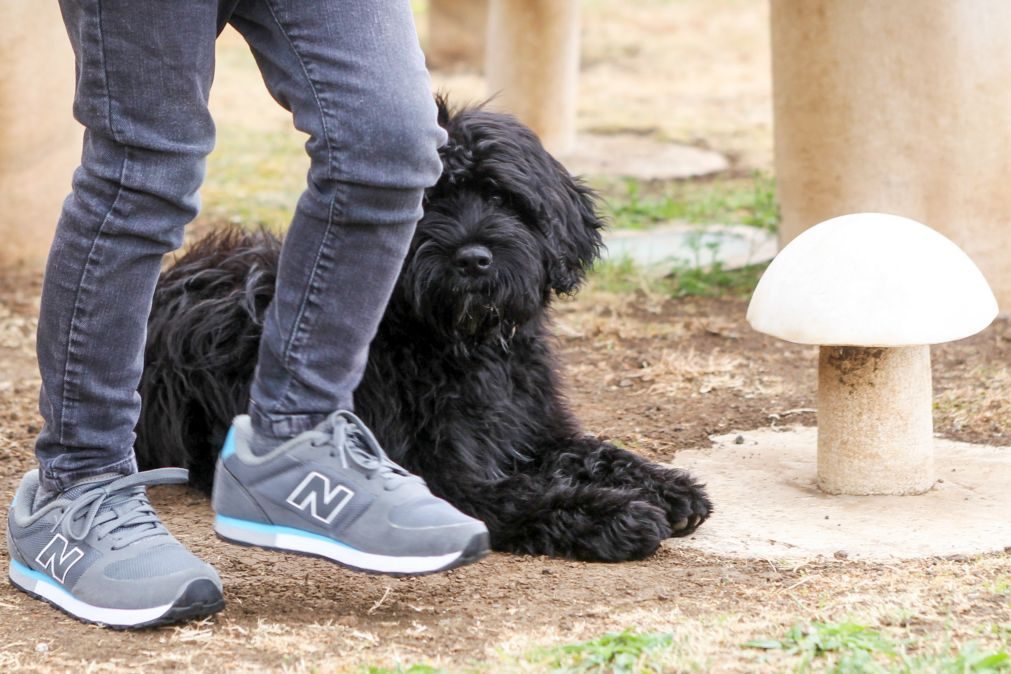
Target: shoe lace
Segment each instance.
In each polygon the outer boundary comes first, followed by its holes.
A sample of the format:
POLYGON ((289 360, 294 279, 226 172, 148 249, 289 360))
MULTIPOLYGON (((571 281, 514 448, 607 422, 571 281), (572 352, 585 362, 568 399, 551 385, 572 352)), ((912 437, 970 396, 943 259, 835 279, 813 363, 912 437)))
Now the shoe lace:
POLYGON ((75 498, 62 514, 51 530, 55 532, 58 527, 69 540, 81 541, 94 531, 97 541, 112 536, 114 550, 122 548, 143 539, 168 534, 148 500, 144 486, 187 483, 189 471, 179 468, 162 468, 134 474, 119 478, 87 491, 75 498))
POLYGON ((390 491, 409 481, 424 483, 421 478, 410 473, 389 458, 367 426, 353 413, 341 410, 331 414, 325 422, 309 433, 312 445, 318 447, 326 445, 331 447, 331 455, 340 459, 342 467, 348 469, 352 463, 364 471, 368 478, 379 477, 384 480, 384 488, 390 491))

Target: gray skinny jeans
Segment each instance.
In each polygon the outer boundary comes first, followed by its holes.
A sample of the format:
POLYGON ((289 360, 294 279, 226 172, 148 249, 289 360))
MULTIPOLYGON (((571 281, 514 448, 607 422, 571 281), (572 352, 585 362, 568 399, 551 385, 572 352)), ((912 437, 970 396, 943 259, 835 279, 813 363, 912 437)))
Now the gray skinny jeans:
POLYGON ((298 201, 281 257, 276 296, 268 311, 249 411, 258 432, 289 438, 313 426, 335 409, 350 409, 366 356, 419 217, 423 190, 437 181, 441 168, 436 150, 443 142, 408 0, 59 0, 78 66, 74 116, 86 127, 82 160, 60 218, 45 274, 37 346, 42 379, 40 410, 45 422, 35 446, 45 487, 56 490, 89 475, 135 472, 134 431, 141 404, 137 389, 142 370, 147 318, 163 255, 181 246, 185 225, 197 215, 206 156, 214 144, 214 125, 206 105, 214 71, 215 39, 227 21, 246 38, 272 97, 293 114, 294 126, 309 135, 306 148, 311 160, 307 189, 298 201))

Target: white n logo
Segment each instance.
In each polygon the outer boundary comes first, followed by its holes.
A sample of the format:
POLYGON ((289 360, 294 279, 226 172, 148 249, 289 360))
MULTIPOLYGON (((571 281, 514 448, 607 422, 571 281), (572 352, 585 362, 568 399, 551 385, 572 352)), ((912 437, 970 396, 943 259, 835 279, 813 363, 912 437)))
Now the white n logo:
POLYGON ((56 579, 62 584, 71 568, 84 556, 83 551, 76 546, 68 550, 69 542, 61 534, 57 534, 36 557, 36 561, 56 579))
POLYGON ((331 488, 331 481, 325 476, 315 471, 308 474, 286 499, 289 504, 302 511, 308 509, 313 518, 329 525, 349 502, 354 495, 353 491, 341 485, 331 488), (322 500, 322 509, 330 508, 328 512, 320 513, 321 507, 320 500, 322 500))

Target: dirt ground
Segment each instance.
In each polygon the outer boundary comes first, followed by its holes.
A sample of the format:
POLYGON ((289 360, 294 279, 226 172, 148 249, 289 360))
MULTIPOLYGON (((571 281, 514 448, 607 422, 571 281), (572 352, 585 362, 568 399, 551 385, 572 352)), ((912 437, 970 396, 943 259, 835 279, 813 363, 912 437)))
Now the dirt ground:
MULTIPOLYGON (((961 642, 1011 622, 1011 607, 1003 585, 1011 576, 1011 558, 1003 555, 872 565, 833 558, 789 566, 770 560, 736 560, 693 553, 672 540, 650 560, 616 566, 497 554, 477 565, 432 578, 398 579, 358 575, 320 561, 229 546, 213 538, 208 502, 185 488, 157 488, 152 496, 170 527, 187 545, 221 570, 229 604, 222 614, 201 624, 124 635, 82 625, 6 586, 0 589, 0 668, 50 671, 276 669, 299 671, 355 670, 364 665, 423 662, 458 669, 534 671, 521 658, 536 645, 584 639, 624 628, 675 633, 680 648, 674 671, 781 671, 785 663, 763 652, 739 647, 747 639, 779 635, 796 621, 858 618, 916 637, 961 642)), ((678 449, 709 446, 708 435, 785 423, 812 423, 813 406, 815 354, 812 348, 786 345, 752 332, 743 320, 743 299, 666 299, 643 294, 618 296, 592 290, 558 308, 556 326, 573 404, 587 428, 653 458, 676 463, 678 449)), ((1001 320, 980 336, 935 350, 938 431, 948 437, 1010 445, 1008 376, 1011 359, 1011 325, 1001 320)), ((38 383, 31 344, 38 289, 37 279, 7 275, 0 282, 0 497, 8 501, 19 474, 32 465, 30 446, 37 427, 35 404, 38 383)), ((718 510, 706 527, 721 526, 718 510)))
MULTIPOLYGON (((675 646, 665 667, 670 671, 781 672, 797 666, 791 655, 740 647, 748 639, 779 637, 796 622, 855 620, 878 626, 917 649, 939 644, 953 652, 972 640, 1004 648, 1011 633, 1011 558, 1008 554, 873 565, 835 558, 799 564, 724 558, 694 552, 672 540, 653 558, 637 563, 607 565, 495 554, 479 564, 431 578, 395 579, 346 572, 321 561, 229 546, 213 537, 209 504, 185 488, 156 488, 151 496, 176 536, 220 570, 229 602, 225 612, 203 623, 134 633, 116 633, 76 622, 6 586, 0 587, 0 671, 220 671, 224 670, 359 671, 365 666, 427 663, 453 671, 544 671, 526 656, 538 646, 583 640, 622 629, 673 633, 675 646)), ((792 423, 813 425, 816 350, 758 336, 744 323, 744 299, 673 299, 641 293, 619 296, 591 289, 557 308, 556 331, 573 405, 588 430, 659 461, 677 462, 678 450, 710 446, 709 435, 792 423)), ((736 171, 771 167, 767 3, 763 0, 588 0, 585 5, 583 88, 579 129, 597 132, 629 131, 715 148, 732 158, 736 171)), ((974 338, 935 349, 935 425, 944 437, 1011 446, 1011 325, 1002 320, 974 338)), ((19 475, 32 466, 31 445, 39 424, 36 405, 39 384, 33 344, 39 289, 38 273, 0 271, 0 500, 8 503, 19 475)), ((246 134, 286 129, 289 124, 252 77, 226 78, 229 67, 249 70, 245 47, 224 36, 212 104, 222 133, 239 128, 227 148, 245 142, 246 134)), ((473 73, 435 73, 435 83, 466 98, 484 98, 483 85, 473 73)), ((210 201, 227 205, 228 191, 215 186, 213 157, 210 201)), ((705 527, 720 527, 719 509, 705 527)), ((0 547, 0 568, 7 568, 6 550, 0 547)))

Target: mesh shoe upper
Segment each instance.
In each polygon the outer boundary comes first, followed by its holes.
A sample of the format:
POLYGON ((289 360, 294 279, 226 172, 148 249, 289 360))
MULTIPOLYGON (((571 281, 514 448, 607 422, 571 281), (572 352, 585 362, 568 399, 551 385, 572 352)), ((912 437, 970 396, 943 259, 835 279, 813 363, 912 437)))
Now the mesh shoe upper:
POLYGON ((139 609, 170 605, 192 580, 209 579, 220 591, 221 581, 214 569, 194 556, 165 529, 147 499, 145 485, 186 482, 186 471, 181 469, 160 469, 123 477, 113 476, 76 485, 33 512, 34 495, 38 487, 38 471, 31 471, 22 480, 8 516, 8 548, 14 560, 60 585, 77 599, 93 606, 115 609, 139 609))
POLYGON ((477 535, 486 535, 485 524, 463 514, 447 502, 432 495, 422 479, 412 475, 387 457, 370 431, 351 412, 336 412, 315 429, 300 435, 263 456, 256 456, 247 448, 252 432, 248 417, 238 417, 219 460, 214 492, 214 509, 219 515, 272 525, 283 526, 330 538, 365 552, 393 556, 434 556, 461 551, 477 535))

